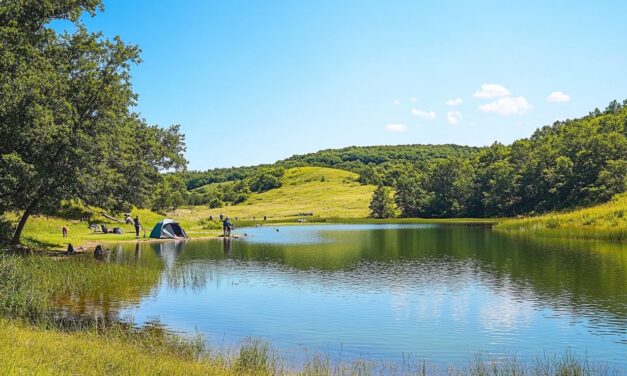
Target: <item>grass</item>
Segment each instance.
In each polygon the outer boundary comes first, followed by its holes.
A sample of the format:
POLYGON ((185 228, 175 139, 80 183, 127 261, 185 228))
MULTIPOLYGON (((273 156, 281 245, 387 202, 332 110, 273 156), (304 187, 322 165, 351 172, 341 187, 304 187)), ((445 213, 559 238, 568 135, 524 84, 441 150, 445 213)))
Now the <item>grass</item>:
POLYGON ((358 174, 336 169, 317 167, 302 167, 288 169, 285 174, 282 187, 262 193, 253 193, 245 203, 214 209, 202 207, 183 208, 175 211, 172 215, 177 218, 189 218, 197 221, 207 218, 211 215, 215 218, 222 214, 241 220, 252 220, 254 216, 259 221, 265 216, 274 221, 293 221, 298 217, 308 218, 298 214, 311 213, 318 218, 366 218, 369 213, 368 207, 375 187, 370 185, 361 185, 357 180, 358 174))
POLYGON ((200 193, 212 193, 223 187, 230 186, 228 185, 232 185, 236 182, 234 181, 226 181, 228 182, 213 183, 207 184, 196 188, 192 190, 192 191, 200 193))
MULTIPOLYGON (((64 250, 70 242, 76 247, 80 245, 88 245, 96 243, 109 242, 136 241, 134 226, 112 221, 100 215, 96 215, 99 219, 97 224, 105 224, 110 228, 119 227, 123 230, 124 234, 104 234, 100 231, 96 232, 89 228, 87 221, 72 220, 48 216, 34 216, 29 219, 25 227, 21 242, 36 249, 43 249, 64 250), (69 230, 68 238, 63 238, 61 228, 66 225, 69 230)), ((167 217, 174 219, 179 222, 191 237, 200 237, 217 236, 219 232, 217 223, 213 227, 208 227, 196 218, 190 218, 172 213, 164 215, 145 209, 132 209, 132 216, 138 215, 145 230, 141 232, 139 241, 149 240, 150 232, 156 223, 167 217)), ((9 218, 16 221, 15 216, 9 218)))
POLYGON ((500 222, 494 227, 498 230, 515 231, 553 237, 564 237, 578 239, 595 239, 623 241, 627 239, 627 193, 616 197, 610 202, 592 207, 561 213, 552 213, 540 216, 517 219, 508 219, 500 222))
POLYGON ((131 263, 103 263, 90 256, 81 256, 54 258, 40 255, 18 256, 0 253, 0 316, 26 319, 38 323, 45 323, 53 313, 56 305, 63 300, 68 303, 74 297, 78 299, 93 298, 113 293, 138 300, 141 293, 147 291, 158 281, 162 267, 162 263, 152 262, 139 264, 131 263))
POLYGON ((0 319, 0 338, 11 338, 11 341, 0 341, 0 362, 3 375, 115 375, 119 374, 128 375, 235 375, 239 374, 217 361, 206 361, 189 359, 163 350, 151 350, 138 346, 133 342, 123 338, 100 335, 92 332, 75 332, 69 333, 56 330, 46 330, 18 323, 0 319))

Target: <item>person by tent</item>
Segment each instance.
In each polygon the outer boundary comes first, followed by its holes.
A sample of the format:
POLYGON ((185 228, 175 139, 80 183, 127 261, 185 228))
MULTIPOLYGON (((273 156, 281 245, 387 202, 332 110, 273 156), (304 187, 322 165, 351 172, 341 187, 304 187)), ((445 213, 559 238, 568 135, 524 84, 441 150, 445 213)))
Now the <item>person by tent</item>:
POLYGON ((133 221, 134 226, 136 234, 136 238, 139 238, 139 232, 142 227, 138 215, 136 215, 133 221))

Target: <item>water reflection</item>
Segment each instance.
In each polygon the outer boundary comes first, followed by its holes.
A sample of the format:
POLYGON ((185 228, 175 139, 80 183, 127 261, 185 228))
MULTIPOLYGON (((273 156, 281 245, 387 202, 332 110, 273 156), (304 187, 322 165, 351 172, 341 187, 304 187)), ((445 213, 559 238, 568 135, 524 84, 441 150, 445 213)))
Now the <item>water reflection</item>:
POLYGON ((318 350, 331 354, 341 350, 345 356, 397 359, 404 353, 411 353, 441 361, 465 361, 472 351, 503 352, 537 355, 543 351, 563 352, 567 346, 613 364, 624 363, 627 340, 627 248, 626 244, 550 240, 499 233, 483 227, 421 225, 326 225, 283 227, 279 233, 272 228, 246 229, 247 237, 237 240, 228 239, 124 245, 111 254, 111 262, 161 263, 163 268, 160 281, 129 296, 112 290, 107 296, 109 307, 114 300, 118 308, 130 303, 121 313, 133 315, 141 322, 158 319, 173 329, 193 332, 197 328, 213 341, 228 342, 251 336, 268 339, 278 348, 318 350))

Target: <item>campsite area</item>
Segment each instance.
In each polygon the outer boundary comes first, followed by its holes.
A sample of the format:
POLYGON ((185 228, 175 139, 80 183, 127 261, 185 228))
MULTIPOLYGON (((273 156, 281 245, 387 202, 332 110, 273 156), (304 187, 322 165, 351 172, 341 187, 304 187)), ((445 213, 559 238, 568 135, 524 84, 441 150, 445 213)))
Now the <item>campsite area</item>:
POLYGON ((164 2, 109 0, 0 0, 0 375, 94 375, 511 376, 627 375, 627 102, 625 98, 627 53, 627 4, 531 1, 523 3, 393 1, 389 3, 321 0, 314 2, 164 2))

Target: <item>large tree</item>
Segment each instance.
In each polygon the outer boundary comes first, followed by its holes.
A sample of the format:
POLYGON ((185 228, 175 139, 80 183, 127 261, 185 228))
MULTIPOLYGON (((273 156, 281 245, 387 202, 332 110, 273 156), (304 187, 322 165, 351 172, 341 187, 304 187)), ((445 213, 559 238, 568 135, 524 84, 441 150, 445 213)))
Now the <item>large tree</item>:
POLYGON ((369 206, 371 218, 377 218, 381 219, 394 217, 395 213, 394 202, 391 197, 390 188, 382 185, 379 185, 374 192, 369 206))
POLYGON ((0 2, 0 212, 13 211, 21 213, 12 241, 18 243, 24 226, 30 215, 55 211, 64 200, 77 199, 87 204, 115 210, 148 203, 154 185, 163 180, 160 171, 185 168, 184 139, 177 126, 163 128, 149 125, 130 109, 136 104, 136 95, 131 88, 130 67, 140 61, 138 48, 124 43, 120 38, 106 39, 100 34, 88 32, 79 17, 86 12, 92 15, 101 7, 100 0, 16 0, 0 2), (73 32, 58 32, 49 27, 53 20, 66 20, 74 23, 73 32))

